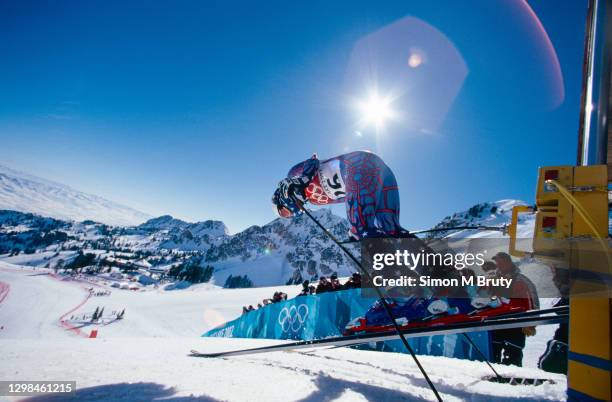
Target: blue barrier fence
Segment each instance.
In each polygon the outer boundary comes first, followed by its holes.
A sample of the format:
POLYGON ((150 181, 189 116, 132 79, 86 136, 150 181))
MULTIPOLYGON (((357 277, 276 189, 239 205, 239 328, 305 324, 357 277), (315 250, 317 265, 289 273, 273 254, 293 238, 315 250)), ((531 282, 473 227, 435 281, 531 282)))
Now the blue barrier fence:
MULTIPOLYGON (((310 340, 340 335, 348 322, 353 319, 364 315, 366 311, 376 299, 361 297, 361 289, 347 290, 299 297, 270 305, 248 313, 204 333, 203 337, 223 337, 310 340)), ((461 335, 439 335, 408 339, 417 354, 421 354, 480 360, 480 356, 461 335)), ((485 356, 490 357, 488 333, 484 332, 470 333, 471 338, 485 356)), ((400 340, 377 344, 375 349, 401 352, 406 352, 400 340)))

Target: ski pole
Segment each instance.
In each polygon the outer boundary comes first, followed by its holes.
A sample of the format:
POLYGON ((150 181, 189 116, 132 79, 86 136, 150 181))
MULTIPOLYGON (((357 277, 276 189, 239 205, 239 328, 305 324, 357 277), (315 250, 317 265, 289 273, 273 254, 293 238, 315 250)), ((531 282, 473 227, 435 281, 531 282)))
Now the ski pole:
MULTIPOLYGON (((415 236, 419 234, 440 232, 444 232, 458 230, 478 230, 499 231, 503 233, 507 232, 507 224, 502 226, 460 226, 444 228, 439 228, 423 230, 414 231, 410 231, 410 234, 415 236)), ((355 240, 348 240, 344 241, 340 241, 340 244, 348 244, 355 243, 355 240)))
MULTIPOLYGON (((499 381, 502 378, 490 363, 487 358, 484 354, 480 349, 467 334, 463 333, 463 337, 470 343, 473 348, 480 356, 483 360, 489 367, 497 378, 499 381)), ((417 271, 417 275, 422 276, 418 274, 418 272, 417 271)))
MULTIPOLYGON (((395 329, 403 344, 410 354, 438 401, 443 402, 435 386, 429 377, 427 373, 421 364, 414 351, 403 334, 397 322, 389 305, 386 301, 382 293, 378 287, 373 286, 387 315, 390 319, 395 329)), ((298 201, 294 200, 302 212, 304 212, 333 242, 356 264, 363 275, 372 283, 372 279, 369 273, 362 266, 360 261, 330 232, 298 201)))
MULTIPOLYGON (((502 378, 499 374, 490 363, 487 358, 484 354, 480 349, 467 334, 463 333, 463 336, 473 348, 480 356, 483 360, 489 367, 497 378, 499 381, 502 378)), ((417 271, 417 275, 421 276, 417 271)))
POLYGON ((483 353, 473 341, 469 335, 465 333, 461 333, 464 337, 471 345, 477 352, 493 372, 499 381, 500 380, 502 379, 501 375, 497 372, 488 360, 486 356, 483 353))

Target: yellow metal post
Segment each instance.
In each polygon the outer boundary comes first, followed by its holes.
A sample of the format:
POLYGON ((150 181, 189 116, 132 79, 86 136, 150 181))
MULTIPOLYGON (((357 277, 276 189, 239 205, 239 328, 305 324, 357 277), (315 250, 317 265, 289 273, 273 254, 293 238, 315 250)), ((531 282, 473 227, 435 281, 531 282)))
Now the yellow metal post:
POLYGON ((546 257, 554 254, 557 259, 569 262, 572 280, 572 290, 570 295, 569 350, 568 357, 568 399, 573 400, 595 400, 612 401, 612 307, 608 285, 602 286, 605 293, 598 296, 587 290, 596 288, 592 281, 594 273, 601 278, 612 278, 608 241, 608 222, 607 165, 573 167, 569 166, 546 167, 540 169, 536 199, 537 214, 533 245, 534 256, 554 264, 554 258, 546 257), (568 242, 568 249, 560 246, 564 239, 589 239, 597 240, 587 242, 587 247, 582 247, 579 242, 568 242), (575 291, 587 289, 585 293, 575 291), (592 252, 598 247, 597 253, 592 252))
MULTIPOLYGON (((610 297, 598 297, 581 294, 570 298, 570 321, 568 367, 568 397, 572 400, 612 400, 612 357, 611 353, 612 335, 611 329, 612 319, 612 306, 610 297)), ((573 194, 576 200, 589 215, 597 233, 593 233, 593 230, 578 213, 573 216, 571 233, 573 237, 590 236, 605 239, 607 245, 608 231, 607 165, 596 165, 594 166, 580 166, 574 168, 573 194)), ((594 271, 610 278, 610 264, 601 260, 603 253, 598 255, 600 260, 592 261, 593 253, 586 253, 582 250, 572 250, 573 257, 577 257, 580 261, 579 266, 573 276, 578 278, 577 283, 584 277, 584 271, 594 271)), ((580 282, 573 285, 580 286, 580 282)))

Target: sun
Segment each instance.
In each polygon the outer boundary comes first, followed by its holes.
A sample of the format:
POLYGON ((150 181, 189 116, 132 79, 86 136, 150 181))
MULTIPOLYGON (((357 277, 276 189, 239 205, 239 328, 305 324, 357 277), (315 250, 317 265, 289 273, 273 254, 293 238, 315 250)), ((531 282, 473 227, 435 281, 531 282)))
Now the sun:
POLYGON ((362 116, 363 123, 375 125, 378 128, 383 127, 386 121, 394 117, 394 113, 391 107, 391 99, 382 97, 374 92, 366 100, 359 103, 358 106, 362 116))

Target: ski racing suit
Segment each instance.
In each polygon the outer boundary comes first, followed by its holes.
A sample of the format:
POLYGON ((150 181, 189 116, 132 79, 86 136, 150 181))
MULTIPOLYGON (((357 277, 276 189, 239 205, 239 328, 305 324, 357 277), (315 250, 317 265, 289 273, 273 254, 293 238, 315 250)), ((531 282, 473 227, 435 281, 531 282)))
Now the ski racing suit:
POLYGON ((296 165, 291 168, 286 179, 279 184, 295 185, 296 191, 302 200, 318 205, 345 203, 348 219, 351 225, 351 234, 356 238, 361 238, 376 234, 396 236, 403 231, 399 223, 400 205, 398 188, 395 176, 389 167, 376 154, 365 151, 356 151, 321 161, 315 155, 311 158, 296 165))

